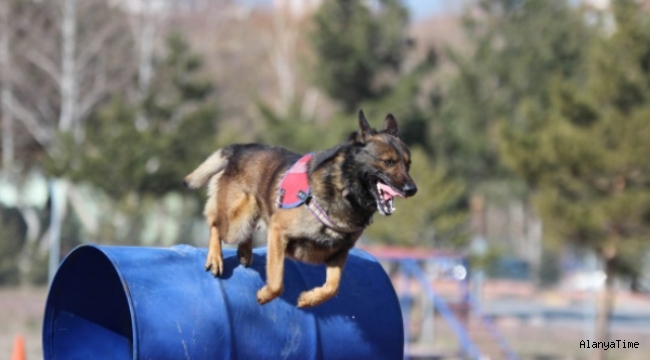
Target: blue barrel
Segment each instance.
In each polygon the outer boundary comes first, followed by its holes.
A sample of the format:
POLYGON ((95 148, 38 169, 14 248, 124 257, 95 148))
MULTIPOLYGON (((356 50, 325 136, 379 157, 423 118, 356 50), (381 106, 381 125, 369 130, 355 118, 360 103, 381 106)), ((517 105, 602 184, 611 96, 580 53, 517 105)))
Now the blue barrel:
POLYGON ((320 306, 303 310, 295 306, 300 292, 324 284, 326 268, 285 260, 284 291, 281 297, 263 306, 256 303, 256 291, 265 284, 266 248, 255 249, 253 265, 248 269, 240 265, 234 250, 224 250, 224 275, 217 279, 203 269, 207 250, 184 245, 167 248, 157 248, 83 245, 73 250, 62 263, 52 283, 46 305, 43 332, 44 359, 68 360, 115 359, 362 359, 402 359, 404 338, 401 311, 395 292, 387 275, 375 258, 360 250, 353 249, 344 270, 339 294, 320 306))

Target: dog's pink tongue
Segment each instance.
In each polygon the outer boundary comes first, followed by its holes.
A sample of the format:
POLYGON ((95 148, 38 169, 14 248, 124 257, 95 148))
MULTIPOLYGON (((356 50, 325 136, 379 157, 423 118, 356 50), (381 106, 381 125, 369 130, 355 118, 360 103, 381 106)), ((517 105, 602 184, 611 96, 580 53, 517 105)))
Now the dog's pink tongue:
POLYGON ((393 197, 396 196, 403 197, 403 195, 396 191, 391 187, 387 185, 380 182, 378 182, 378 185, 379 189, 383 191, 382 196, 383 196, 383 200, 389 200, 393 197))

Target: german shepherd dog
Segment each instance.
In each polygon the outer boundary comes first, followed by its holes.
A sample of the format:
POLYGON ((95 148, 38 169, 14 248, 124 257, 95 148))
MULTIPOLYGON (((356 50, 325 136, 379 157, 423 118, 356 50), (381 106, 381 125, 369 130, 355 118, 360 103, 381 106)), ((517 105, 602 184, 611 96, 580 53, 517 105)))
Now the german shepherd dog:
POLYGON ((283 269, 285 256, 307 263, 326 264, 326 280, 324 285, 302 293, 298 300, 298 307, 307 307, 319 305, 337 294, 341 276, 349 251, 371 221, 376 210, 383 215, 391 215, 394 210, 393 197, 411 197, 418 189, 409 174, 411 152, 399 136, 397 122, 391 113, 386 116, 382 130, 378 131, 370 127, 362 111, 359 111, 359 130, 352 133, 345 142, 331 149, 316 153, 305 165, 311 194, 306 204, 317 204, 318 212, 313 211, 313 206, 299 206, 288 209, 279 209, 276 205, 279 183, 290 167, 300 159, 301 155, 282 148, 257 144, 233 144, 216 151, 195 170, 184 179, 185 186, 194 189, 208 187, 208 198, 204 212, 210 232, 209 248, 205 268, 215 276, 220 276, 223 270, 221 243, 238 244, 237 254, 241 264, 248 267, 252 261, 252 240, 255 229, 259 226, 268 230, 267 283, 257 293, 258 304, 264 304, 280 296, 283 290, 283 269))

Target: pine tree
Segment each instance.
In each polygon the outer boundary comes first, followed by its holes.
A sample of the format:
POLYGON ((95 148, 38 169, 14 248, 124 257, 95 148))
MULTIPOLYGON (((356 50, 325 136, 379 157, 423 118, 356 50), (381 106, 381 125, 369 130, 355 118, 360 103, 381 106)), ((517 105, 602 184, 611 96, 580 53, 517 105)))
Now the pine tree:
POLYGON ((365 100, 379 98, 392 87, 391 83, 382 80, 398 73, 410 42, 407 36, 408 12, 400 0, 378 0, 378 8, 371 8, 364 0, 334 0, 324 2, 314 17, 314 30, 311 34, 311 40, 315 53, 316 63, 313 68, 313 76, 316 84, 326 92, 331 98, 340 102, 346 112, 351 113, 357 111, 361 102, 365 100))
MULTIPOLYGON (((636 275, 635 265, 639 263, 650 234, 650 166, 646 158, 650 151, 650 25, 650 19, 636 1, 615 1, 613 8, 615 29, 601 28, 600 38, 595 40, 586 60, 585 80, 574 82, 556 78, 551 86, 549 107, 528 106, 522 113, 525 118, 534 119, 535 138, 523 129, 507 130, 503 149, 509 166, 538 189, 534 200, 545 222, 545 232, 559 242, 568 242, 595 251, 603 261, 607 278, 599 312, 598 341, 608 341, 609 316, 613 305, 613 278, 622 275, 636 275)), ((604 17, 611 14, 599 14, 604 17)))
POLYGON ((502 163, 498 145, 500 140, 499 128, 527 128, 531 126, 530 120, 522 116, 522 104, 544 108, 549 104, 549 85, 554 77, 567 78, 577 75, 589 34, 579 14, 565 0, 481 0, 478 4, 479 17, 467 15, 464 19, 464 29, 471 46, 471 51, 451 50, 448 54, 458 70, 458 74, 443 96, 440 107, 441 124, 431 128, 431 138, 436 150, 436 158, 456 174, 468 179, 471 187, 493 179, 506 179, 512 177, 502 163))

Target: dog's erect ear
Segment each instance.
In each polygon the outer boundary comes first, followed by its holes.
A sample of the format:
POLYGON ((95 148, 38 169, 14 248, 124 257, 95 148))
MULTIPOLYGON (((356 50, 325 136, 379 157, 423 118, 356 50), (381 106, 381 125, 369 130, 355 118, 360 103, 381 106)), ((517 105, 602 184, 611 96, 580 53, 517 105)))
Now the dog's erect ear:
POLYGON ((364 132, 368 132, 371 130, 370 126, 365 117, 363 110, 359 110, 358 114, 359 126, 360 129, 362 133, 364 132))
POLYGON ((386 117, 384 121, 384 125, 383 132, 387 133, 394 136, 399 137, 399 133, 398 126, 397 122, 393 115, 389 113, 386 117))
POLYGON ((376 130, 372 129, 369 124, 365 117, 365 116, 362 110, 359 110, 358 116, 359 124, 359 130, 357 133, 357 138, 356 140, 363 143, 370 136, 376 134, 376 130))

